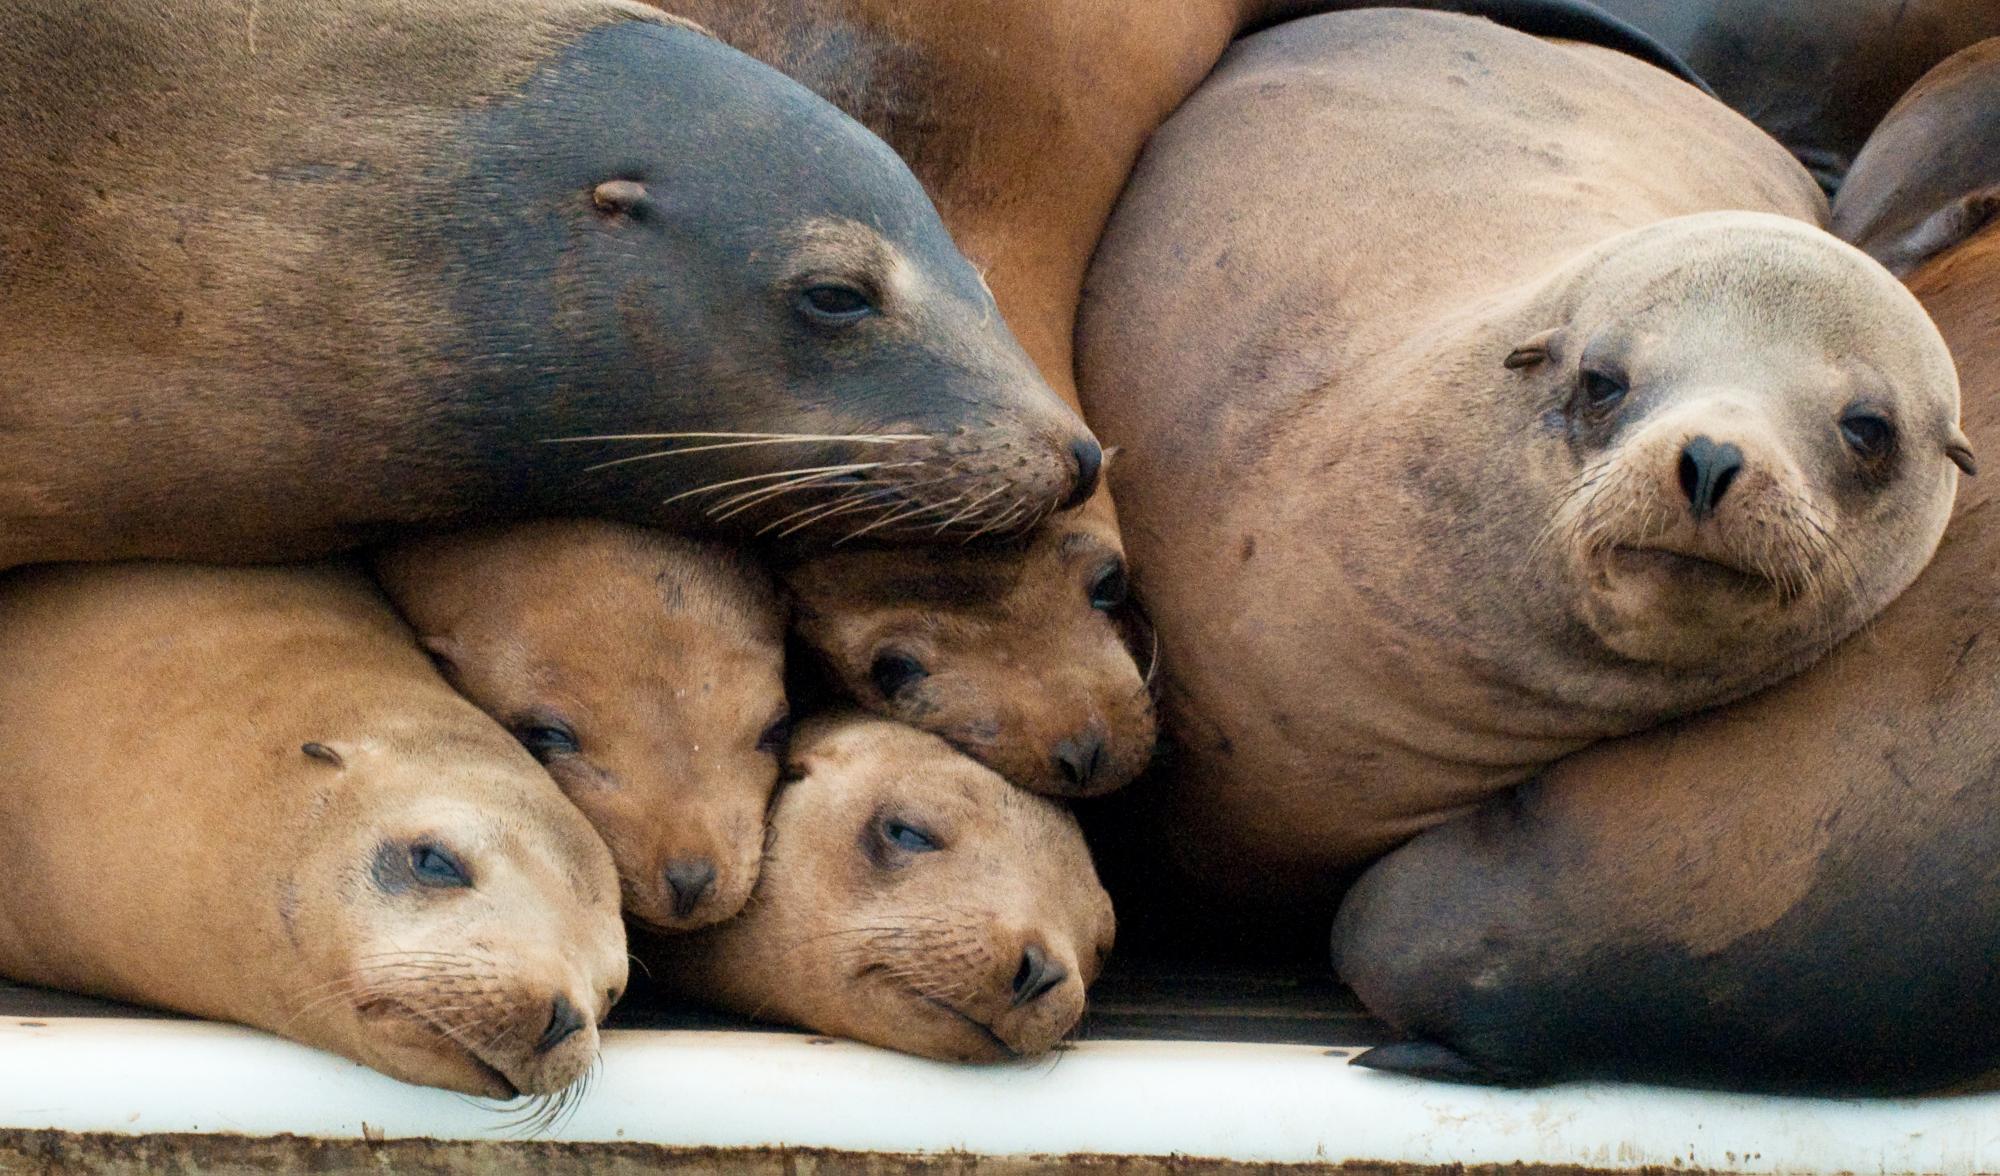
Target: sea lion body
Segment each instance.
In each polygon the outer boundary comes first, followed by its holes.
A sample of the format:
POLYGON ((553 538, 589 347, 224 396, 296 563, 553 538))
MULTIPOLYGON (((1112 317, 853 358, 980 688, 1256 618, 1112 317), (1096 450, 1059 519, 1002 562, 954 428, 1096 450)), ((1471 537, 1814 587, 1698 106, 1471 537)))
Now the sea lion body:
POLYGON ((788 778, 773 804, 767 866, 745 913, 714 928, 637 945, 651 975, 675 992, 734 1010, 943 1060, 990 1061, 1041 1054, 1073 1029, 1113 942, 1114 916, 1075 820, 1061 805, 1018 789, 927 733, 860 714, 835 712, 802 723, 788 755, 788 778))
POLYGON ((1766 0, 1597 0, 1601 7, 1649 32, 1713 86, 1720 97, 1791 149, 1830 193, 1837 190, 1870 132, 1913 83, 1940 60, 1982 38, 2000 35, 2000 7, 1983 0, 1766 0))
POLYGON ((801 502, 872 493, 868 511, 914 511, 967 492, 1037 515, 1094 487, 1099 453, 1075 415, 1050 396, 909 172, 884 144, 793 81, 650 8, 617 0, 402 0, 72 4, 31 0, 0 13, 0 70, 18 81, 0 100, 0 189, 12 211, 0 235, 0 564, 141 556, 257 560, 306 556, 380 537, 397 527, 540 514, 593 514, 740 535, 801 502), (748 489, 775 495, 727 514, 716 504, 748 489))
POLYGON ((375 555, 377 579, 455 688, 516 736, 587 816, 614 855, 628 912, 655 929, 683 930, 729 918, 741 907, 755 882, 763 851, 764 819, 789 725, 784 676, 784 611, 769 576, 734 549, 619 524, 579 520, 550 520, 407 541, 375 555))
POLYGON ((231 569, 142 564, 23 570, 0 585, 0 855, 9 865, 0 900, 0 975, 252 1025, 348 1056, 401 1079, 480 1095, 553 1094, 581 1076, 597 1056, 596 1026, 624 987, 627 967, 614 871, 603 845, 524 751, 441 681, 391 610, 359 575, 335 567, 231 569))
POLYGON ((1720 103, 1625 57, 1435 13, 1365 12, 1298 20, 1244 41, 1152 141, 1094 262, 1079 333, 1085 405, 1104 437, 1121 449, 1120 499, 1137 592, 1161 634, 1164 726, 1174 747, 1169 777, 1139 818, 1211 893, 1324 900, 1345 871, 1578 747, 1741 695, 1802 668, 1914 578, 1942 532, 1957 477, 1956 385, 1945 348, 1915 302, 1880 267, 1817 228, 1824 202, 1795 160, 1720 103), (1883 443, 1865 457, 1845 431, 1883 443))
MULTIPOLYGON (((1850 1095, 1927 1092, 1976 1078, 2000 1064, 2000 977, 1992 966, 2000 931, 2000 829, 1991 816, 2000 798, 2000 614, 1992 584, 2000 558, 2000 515, 1985 477, 1965 484, 1938 555, 1913 586, 1867 628, 1800 677, 1743 702, 1572 756, 1511 796, 1427 833, 1374 866, 1345 901, 1332 941, 1339 969, 1371 1009, 1415 1038, 1367 1056, 1379 1068, 1489 1081, 1540 1082, 1588 1076, 1850 1095)), ((1871 138, 1844 192, 1904 191, 1911 207, 1881 209, 1908 225, 2000 180, 1990 148, 2000 128, 2000 59, 1991 43, 1940 68, 1871 138), (1902 170, 1875 175, 1873 162, 1923 163, 1984 150, 1989 167, 1950 192, 1902 170), (1940 142, 1934 133, 1941 120, 1955 122, 1966 137, 1940 142), (1981 102, 1984 118, 1966 118, 1965 101, 1981 102)), ((1963 241, 1932 240, 1939 253, 1909 280, 1959 357, 1967 429, 1975 445, 2000 446, 2000 233, 1990 226, 1963 241)))

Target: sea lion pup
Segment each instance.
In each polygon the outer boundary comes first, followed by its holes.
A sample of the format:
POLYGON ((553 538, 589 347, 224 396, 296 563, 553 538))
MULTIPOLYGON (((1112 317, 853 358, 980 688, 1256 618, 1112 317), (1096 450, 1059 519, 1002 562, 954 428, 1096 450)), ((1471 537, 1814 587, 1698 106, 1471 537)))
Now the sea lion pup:
POLYGON ((1021 787, 1060 798, 1103 795, 1125 785, 1148 764, 1156 734, 1151 694, 1128 644, 1121 611, 1126 602, 1127 574, 1115 531, 1102 515, 1085 515, 1018 540, 978 550, 928 548, 906 552, 897 560, 870 551, 833 552, 783 573, 794 599, 794 631, 840 690, 865 709, 931 732, 1021 787))
POLYGON ((1073 1029, 1112 945, 1115 918, 1074 818, 1052 801, 1023 792, 928 734, 885 720, 837 712, 802 723, 787 756, 787 776, 772 807, 765 867, 751 901, 736 919, 693 934, 635 944, 651 975, 671 990, 730 1009, 941 1060, 991 1061, 1042 1054, 1073 1029))
POLYGON ((2000 6, 1989 0, 1765 0, 1596 0, 1603 8, 1654 35, 1712 85, 1720 97, 1791 149, 1830 193, 1836 191, 1870 132, 1912 84, 1948 55, 1983 38, 2000 35, 2000 6))
POLYGON ((624 0, 267 0, 260 3, 21 0, 0 13, 0 190, 9 208, 0 239, 0 564, 139 556, 258 560, 299 557, 379 539, 401 527, 541 515, 597 515, 709 533, 745 534, 805 503, 852 500, 879 538, 930 542, 1006 532, 1094 489, 1101 453, 1073 412, 1051 396, 909 171, 885 144, 794 81, 655 10, 624 0), (1015 508, 1013 521, 950 519, 968 497, 1015 508))
POLYGON ((613 854, 627 911, 653 927, 673 932, 733 916, 750 893, 761 862, 765 814, 789 728, 784 676, 784 613, 768 575, 733 549, 618 524, 555 520, 412 540, 375 555, 377 578, 455 688, 515 735, 591 822, 613 854))
MULTIPOLYGON (((1966 483, 1938 555, 1914 585, 1865 630, 1806 673, 1750 700, 1570 757, 1518 792, 1423 835, 1372 868, 1345 903, 1332 940, 1340 971, 1374 1011, 1416 1038, 1364 1056, 1376 1068, 1486 1081, 1539 1082, 1588 1075, 1787 1091, 1881 1095, 1936 1090, 2000 1066, 2000 973, 1992 965, 2000 931, 2000 827, 1992 817, 2000 798, 1999 516, 1989 478, 1966 483)), ((1902 189, 1917 207, 1879 207, 1897 223, 1917 224, 2000 180, 2000 59, 1991 43, 1942 67, 1881 127, 1859 158, 1842 197, 1902 189), (1875 163, 1921 163, 1983 148, 1987 168, 1957 191, 1934 188, 1921 173, 1872 174, 1875 163)), ((1910 280, 1961 361, 1967 431, 1978 446, 2000 448, 2000 225, 1961 241, 1931 237, 1936 254, 1910 280)))
POLYGON ((583 1075, 597 1055, 597 1025, 622 992, 628 973, 613 865, 601 842, 525 752, 438 677, 384 600, 353 570, 329 567, 228 569, 166 563, 23 570, 0 585, 0 856, 9 866, 0 895, 0 973, 13 979, 241 1022, 353 1058, 401 1080, 497 1098, 558 1093, 583 1075))
POLYGON ((1815 227, 1822 197, 1793 158, 1726 107, 1628 58, 1447 15, 1387 11, 1307 18, 1245 40, 1150 144, 1095 262, 1079 334, 1084 401, 1108 444, 1121 445, 1120 497, 1140 595, 1161 636, 1163 725, 1176 749, 1148 834, 1209 892, 1294 899, 1330 894, 1342 873, 1584 745, 1739 696, 1798 671, 1893 598, 1929 559, 1947 517, 1964 451, 1951 358, 1917 302, 1874 262, 1815 227))

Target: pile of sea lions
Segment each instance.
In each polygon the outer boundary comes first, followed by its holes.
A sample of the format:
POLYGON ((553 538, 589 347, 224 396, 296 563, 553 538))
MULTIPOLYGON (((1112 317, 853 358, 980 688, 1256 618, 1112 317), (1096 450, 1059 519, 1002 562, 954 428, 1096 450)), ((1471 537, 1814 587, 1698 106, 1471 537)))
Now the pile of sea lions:
POLYGON ((1975 2, 1846 0, 1842 18, 1793 29, 1781 0, 1667 6, 1554 0, 1185 0, 1163 21, 1154 0, 658 0, 207 0, 171 5, 16 0, 0 19, 0 569, 0 976, 257 1025, 413 1081, 496 1098, 573 1094, 635 969, 667 994, 945 1060, 1035 1056, 1073 1032, 1114 941, 1113 906, 1087 843, 1147 869, 1109 881, 1156 928, 1203 903, 1274 909, 1332 942, 1340 976, 1407 1037, 1361 1063, 1438 1078, 1523 1084, 1585 1075, 1844 1093, 1937 1089, 2000 1065, 1994 878, 1980 800, 2000 770, 1976 454, 1994 446, 1999 185, 2000 15, 1975 2))

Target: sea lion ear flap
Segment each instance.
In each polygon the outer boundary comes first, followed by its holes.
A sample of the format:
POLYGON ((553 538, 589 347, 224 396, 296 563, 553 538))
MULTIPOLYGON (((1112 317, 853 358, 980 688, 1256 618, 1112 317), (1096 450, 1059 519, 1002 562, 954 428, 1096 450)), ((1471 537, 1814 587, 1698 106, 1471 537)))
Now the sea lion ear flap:
POLYGON ((1952 427, 1944 452, 1965 476, 1976 476, 1978 471, 1976 457, 1969 441, 1958 427, 1952 427))
POLYGON ((456 639, 445 635, 425 635, 420 638, 420 643, 440 673, 450 676, 455 673, 463 652, 462 646, 456 639))
POLYGON ((1908 230, 1880 242, 1869 242, 1867 251, 1899 278, 1906 278, 1928 261, 1969 239, 2000 217, 2000 186, 1965 195, 1945 205, 1908 230))
POLYGON ((1510 370, 1517 370, 1540 364, 1550 358, 1556 340, 1560 333, 1560 328, 1551 328, 1531 336, 1510 352, 1504 361, 1504 366, 1510 370))
POLYGON ((592 203, 599 211, 609 215, 623 215, 637 219, 656 211, 657 203, 642 182, 618 178, 600 183, 592 190, 592 203))

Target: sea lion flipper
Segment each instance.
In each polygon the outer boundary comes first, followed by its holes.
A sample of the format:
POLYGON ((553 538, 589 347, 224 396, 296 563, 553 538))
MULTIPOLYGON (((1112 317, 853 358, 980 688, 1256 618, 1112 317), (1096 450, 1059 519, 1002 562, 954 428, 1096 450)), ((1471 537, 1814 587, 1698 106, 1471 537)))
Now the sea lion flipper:
POLYGON ((1495 1085, 1510 1085, 1514 1082, 1485 1068, 1454 1049, 1439 1042, 1420 1038, 1373 1047, 1353 1059, 1352 1065, 1403 1075, 1464 1084, 1495 1085))

